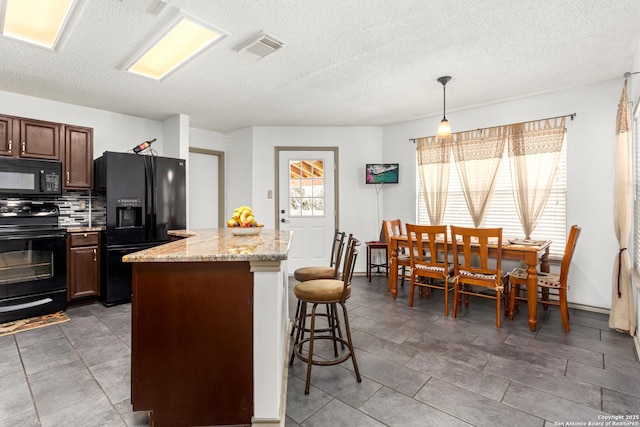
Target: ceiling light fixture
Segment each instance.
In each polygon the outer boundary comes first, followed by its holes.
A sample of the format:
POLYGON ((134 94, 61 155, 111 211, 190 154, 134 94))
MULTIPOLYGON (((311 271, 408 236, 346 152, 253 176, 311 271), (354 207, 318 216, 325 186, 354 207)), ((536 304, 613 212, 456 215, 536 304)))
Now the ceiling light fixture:
POLYGON ((0 0, 0 21, 2 25, 1 30, 2 35, 47 48, 55 50, 60 47, 66 29, 72 20, 78 0, 0 0))
POLYGON ((224 38, 228 33, 222 30, 198 21, 179 12, 166 26, 138 51, 133 60, 127 62, 123 69, 130 72, 158 80, 162 79, 201 53, 207 48, 224 38))
POLYGON ((451 80, 451 76, 442 76, 436 80, 441 83, 443 87, 443 118, 440 123, 438 127, 437 136, 439 138, 449 138, 452 134, 450 125, 446 117, 446 84, 451 80))

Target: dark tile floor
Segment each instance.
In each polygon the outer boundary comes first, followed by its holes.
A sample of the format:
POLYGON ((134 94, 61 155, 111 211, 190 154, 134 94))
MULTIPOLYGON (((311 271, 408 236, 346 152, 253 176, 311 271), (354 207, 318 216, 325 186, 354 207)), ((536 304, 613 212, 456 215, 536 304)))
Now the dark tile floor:
MULTIPOLYGON (((430 300, 417 299, 413 308, 407 307, 409 285, 399 289, 398 299, 394 301, 386 292, 386 278, 377 275, 370 284, 365 277, 355 277, 352 297, 347 304, 362 382, 357 384, 350 360, 338 366, 313 368, 310 395, 304 395, 305 365, 297 360, 289 371, 286 426, 529 426, 552 426, 571 421, 603 421, 602 415, 640 415, 640 369, 631 337, 611 331, 607 324, 607 315, 571 309, 571 334, 563 333, 557 307, 541 313, 540 326, 536 333, 529 332, 524 311, 519 313, 514 321, 504 320, 502 329, 495 328, 494 306, 492 301, 474 298, 468 311, 463 309, 458 318, 444 317, 442 295, 436 291, 430 300)), ((99 304, 68 309, 69 322, 0 338, 0 426, 133 426, 148 425, 147 413, 130 411, 130 304, 106 308, 99 304)), ((295 298, 290 294, 290 311, 295 310, 295 298)))

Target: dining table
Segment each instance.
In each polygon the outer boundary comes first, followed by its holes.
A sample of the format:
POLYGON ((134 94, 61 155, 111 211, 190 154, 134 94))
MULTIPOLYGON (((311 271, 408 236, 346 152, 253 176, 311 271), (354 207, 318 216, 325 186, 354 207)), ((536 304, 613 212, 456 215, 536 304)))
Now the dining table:
MULTIPOLYGON (((502 258, 523 261, 527 267, 527 291, 528 323, 531 331, 535 331, 538 323, 537 316, 538 295, 537 288, 537 282, 538 264, 542 272, 549 272, 549 250, 552 240, 535 240, 516 238, 503 239, 502 247, 498 248, 497 242, 493 243, 489 242, 489 257, 495 257, 500 249, 502 258)), ((391 251, 389 265, 388 289, 391 293, 394 300, 397 296, 398 266, 397 262, 399 250, 409 247, 407 234, 397 236, 390 236, 390 247, 391 251)), ((462 248, 463 243, 457 240, 458 247, 462 248)), ((449 247, 453 244, 449 242, 449 247)))

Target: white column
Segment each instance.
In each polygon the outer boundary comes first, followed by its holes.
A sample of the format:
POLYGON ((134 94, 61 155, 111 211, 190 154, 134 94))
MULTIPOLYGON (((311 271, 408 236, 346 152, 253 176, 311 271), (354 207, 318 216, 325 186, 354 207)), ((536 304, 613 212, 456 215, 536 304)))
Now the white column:
POLYGON ((256 261, 251 263, 251 270, 254 274, 253 314, 254 408, 253 425, 259 425, 284 426, 286 406, 286 392, 288 367, 287 354, 289 336, 288 331, 289 318, 288 313, 288 283, 286 261, 256 261))

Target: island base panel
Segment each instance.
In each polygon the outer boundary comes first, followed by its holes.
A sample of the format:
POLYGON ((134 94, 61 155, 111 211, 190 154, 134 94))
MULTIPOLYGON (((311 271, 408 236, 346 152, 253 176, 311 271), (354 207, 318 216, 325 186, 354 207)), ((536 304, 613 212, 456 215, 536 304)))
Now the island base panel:
POLYGON ((133 411, 150 411, 150 423, 155 426, 204 425, 250 425, 253 412, 253 276, 248 262, 186 262, 182 263, 135 263, 133 267, 132 328, 132 363, 131 370, 133 411))

